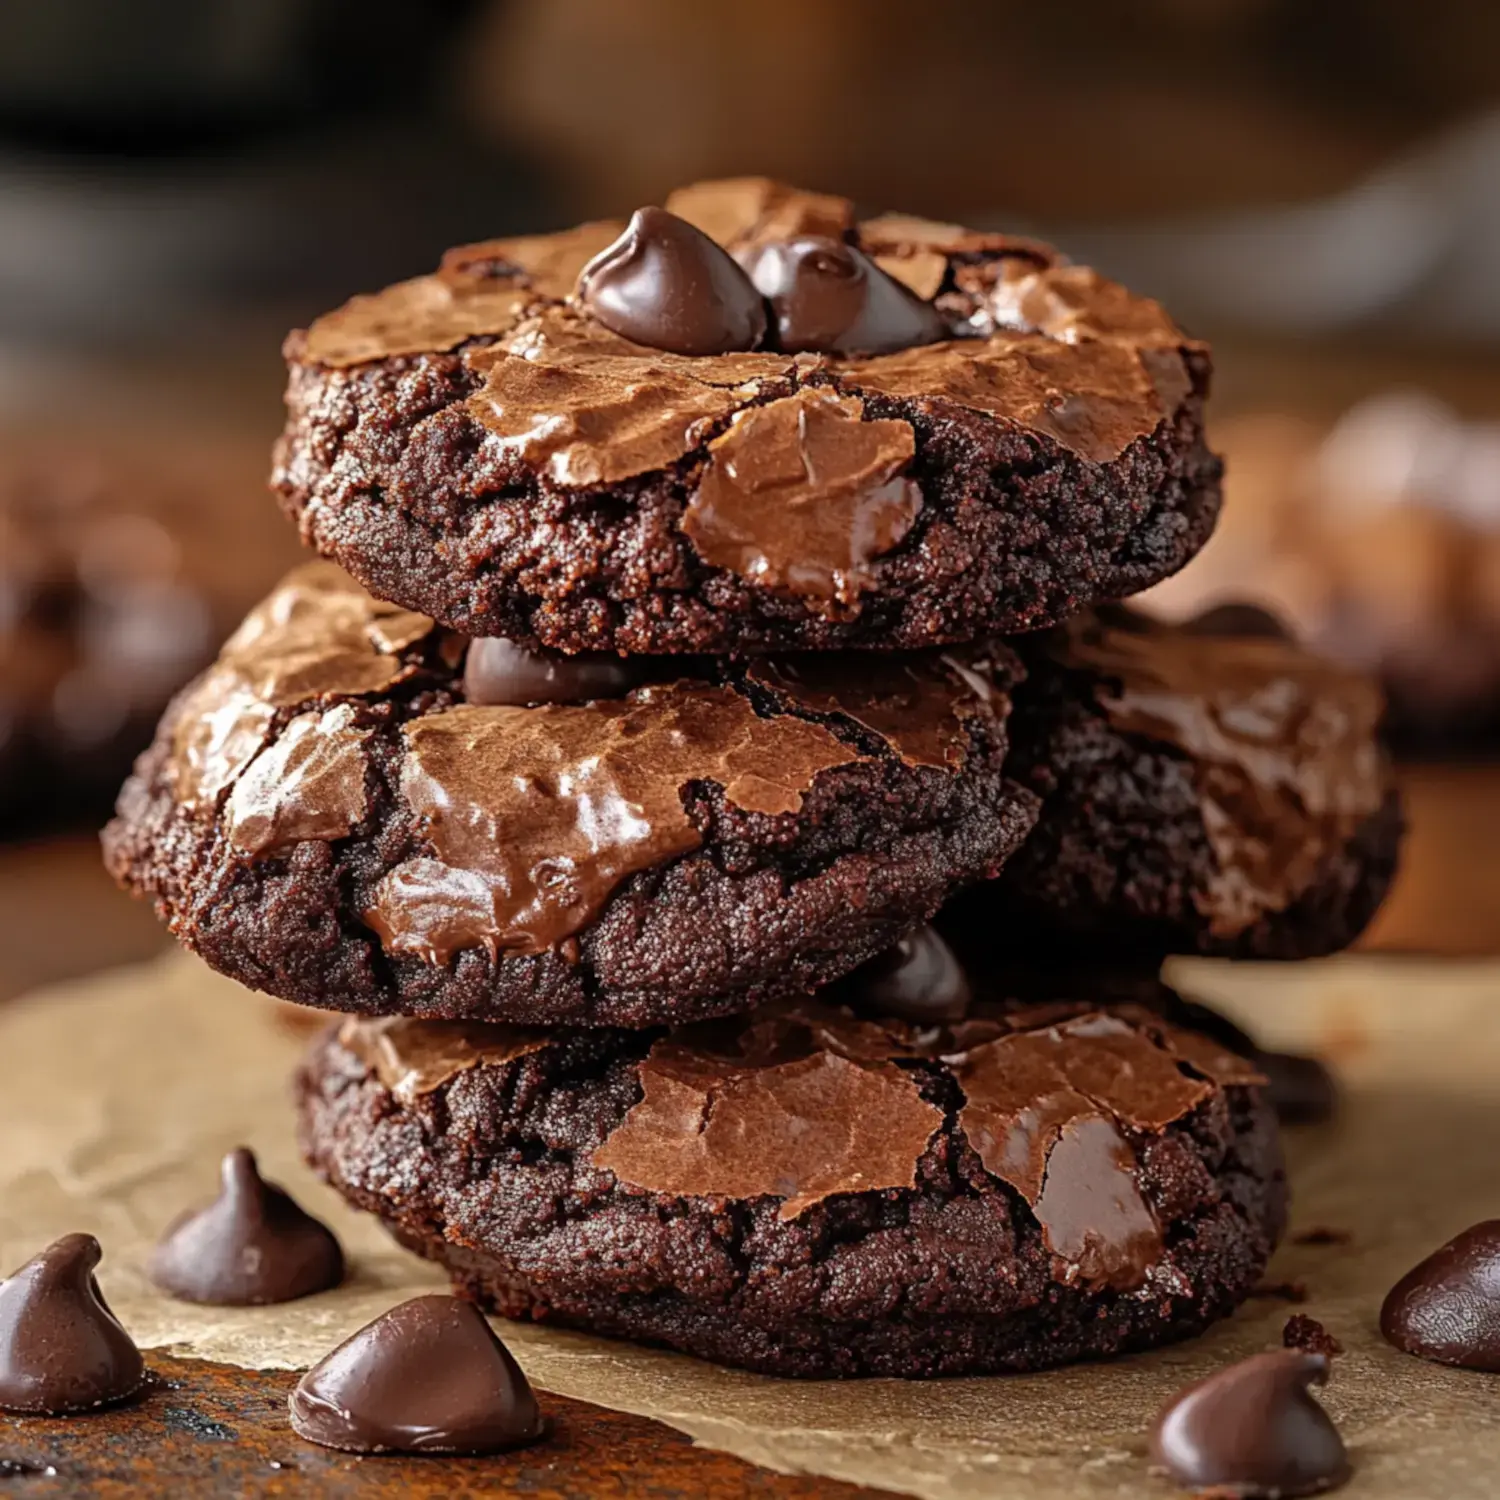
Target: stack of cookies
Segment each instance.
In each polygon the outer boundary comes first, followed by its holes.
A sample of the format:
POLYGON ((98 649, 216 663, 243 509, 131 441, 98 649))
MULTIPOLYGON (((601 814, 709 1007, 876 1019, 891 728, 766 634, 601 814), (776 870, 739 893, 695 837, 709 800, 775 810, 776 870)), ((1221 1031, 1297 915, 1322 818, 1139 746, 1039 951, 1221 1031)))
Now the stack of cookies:
POLYGON ((1221 469, 1203 439, 1209 356, 1156 306, 1033 242, 895 215, 858 222, 848 201, 754 179, 696 185, 629 220, 453 250, 437 272, 352 301, 290 338, 289 410, 274 485, 319 561, 288 576, 168 714, 104 838, 111 869, 217 970, 288 1000, 351 1014, 314 1045, 297 1082, 303 1148, 318 1172, 486 1307, 788 1375, 930 1375, 1038 1367, 1177 1339, 1229 1312, 1259 1278, 1286 1214, 1278 1128, 1261 1060, 1239 1034, 1166 991, 1155 972, 1173 951, 1295 959, 1343 947, 1365 926, 1390 880, 1400 828, 1368 681, 1308 657, 1262 617, 1229 612, 1180 628, 1151 623, 1114 603, 1183 566, 1214 527, 1221 469))

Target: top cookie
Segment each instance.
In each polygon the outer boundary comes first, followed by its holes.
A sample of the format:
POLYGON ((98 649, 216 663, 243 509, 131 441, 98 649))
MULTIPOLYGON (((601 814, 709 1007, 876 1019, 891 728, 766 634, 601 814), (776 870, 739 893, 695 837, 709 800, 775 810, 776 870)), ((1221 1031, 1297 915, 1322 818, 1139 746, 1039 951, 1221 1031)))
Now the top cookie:
POLYGON ((1210 371, 1207 347, 1184 336, 1161 308, 1034 242, 895 215, 857 222, 849 201, 745 178, 685 188, 630 220, 450 250, 437 272, 355 299, 288 338, 288 417, 272 480, 305 539, 380 595, 462 631, 562 649, 654 653, 925 646, 1047 626, 1091 602, 1137 592, 1181 567, 1205 541, 1218 514, 1220 465, 1204 444, 1202 407, 1210 371))

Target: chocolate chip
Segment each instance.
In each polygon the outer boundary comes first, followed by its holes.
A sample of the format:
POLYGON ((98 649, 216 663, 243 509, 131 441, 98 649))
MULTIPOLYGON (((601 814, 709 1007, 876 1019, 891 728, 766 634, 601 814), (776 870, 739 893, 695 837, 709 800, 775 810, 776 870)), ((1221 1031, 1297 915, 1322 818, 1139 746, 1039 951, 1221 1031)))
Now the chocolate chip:
POLYGON ((529 650, 503 638, 477 638, 470 643, 465 663, 464 690, 468 703, 479 705, 525 705, 545 703, 569 703, 622 698, 634 687, 648 680, 651 673, 638 657, 629 659, 607 653, 589 653, 572 656, 529 650))
POLYGON ((1381 1328, 1386 1339, 1401 1351, 1437 1362, 1500 1374, 1500 1219, 1473 1225, 1411 1270, 1390 1292, 1381 1311, 1381 1328))
POLYGON ((934 307, 917 296, 855 248, 838 240, 812 236, 763 246, 749 259, 748 270, 757 288, 771 303, 776 321, 777 344, 783 351, 882 354, 951 338, 951 329, 934 307))
POLYGON ((952 949, 933 927, 924 925, 858 969, 850 979, 851 997, 857 1006, 885 1015, 922 1024, 937 1024, 964 1019, 973 997, 970 982, 952 949))
POLYGON ((1256 638, 1290 641, 1294 639, 1293 633, 1280 618, 1267 608, 1245 601, 1232 601, 1213 606, 1187 621, 1183 628, 1190 634, 1202 636, 1256 638))
POLYGON ((141 1388, 146 1378, 140 1351, 107 1306, 93 1274, 102 1257, 99 1243, 92 1235, 72 1234, 57 1241, 0 1284, 0 1410, 56 1415, 83 1412, 130 1397, 141 1388))
POLYGON ((287 1193, 261 1178, 253 1153, 241 1147, 225 1156, 221 1167, 222 1189, 215 1202, 178 1218, 156 1247, 150 1266, 151 1281, 172 1296, 192 1303, 237 1306, 283 1303, 337 1286, 343 1280, 344 1264, 339 1242, 328 1228, 305 1212, 287 1193))
POLYGON ((1299 1054, 1257 1050, 1253 1053, 1253 1060, 1267 1078, 1270 1098, 1280 1120, 1288 1124, 1312 1124, 1325 1122, 1333 1117, 1338 1107, 1339 1093, 1337 1083, 1328 1068, 1316 1058, 1299 1054))
POLYGON ((1176 1394, 1159 1415, 1150 1434, 1151 1457, 1184 1487, 1197 1490, 1216 1489, 1249 1500, 1304 1496, 1334 1488, 1349 1480, 1351 1469, 1344 1443, 1328 1415, 1310 1393, 1310 1386, 1325 1383, 1330 1362, 1321 1354, 1284 1350, 1252 1356, 1176 1394))
POLYGON ((767 320, 763 300, 743 270, 726 252, 690 223, 658 207, 637 209, 622 236, 589 262, 579 276, 578 293, 583 305, 604 326, 638 344, 688 356, 706 356, 754 349, 764 336, 767 320))
POLYGON ((480 1455, 523 1446, 540 1438, 545 1428, 532 1389, 516 1362, 475 1307, 452 1297, 431 1294, 402 1303, 353 1335, 305 1375, 288 1399, 294 1431, 311 1442, 350 1452, 401 1452, 480 1455))

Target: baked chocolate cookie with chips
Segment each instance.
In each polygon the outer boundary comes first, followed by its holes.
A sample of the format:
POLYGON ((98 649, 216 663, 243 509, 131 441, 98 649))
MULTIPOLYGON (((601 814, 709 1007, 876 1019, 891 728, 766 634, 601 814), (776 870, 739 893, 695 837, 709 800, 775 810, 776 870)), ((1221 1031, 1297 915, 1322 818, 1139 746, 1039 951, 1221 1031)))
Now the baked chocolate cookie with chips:
POLYGON ((922 653, 731 660, 545 656, 494 638, 473 642, 368 594, 334 566, 317 562, 295 572, 241 625, 214 665, 179 697, 125 789, 104 840, 108 865, 125 887, 151 898, 177 938, 224 974, 290 1001, 344 1011, 528 1023, 643 1026, 729 1013, 836 980, 923 922, 961 885, 996 874, 1032 825, 1037 801, 1005 778, 1006 724, 1016 659, 1001 644, 922 653))
POLYGON ((1092 602, 1130 595, 1182 567, 1206 540, 1218 515, 1220 466, 1203 437, 1210 354, 1159 307, 1035 242, 897 215, 859 221, 849 201, 754 178, 696 184, 623 222, 456 248, 435 272, 353 300, 288 337, 288 414, 272 481, 305 541, 377 593, 459 630, 572 652, 681 653, 931 647, 1050 625, 1092 602))
POLYGON ((446 1267, 460 1293, 499 1313, 648 1342, 776 1375, 917 1377, 1029 1370, 1154 1346, 1198 1332, 1230 1311, 1255 1285, 1283 1228, 1286 1189, 1274 1115, 1256 1065, 1142 1004, 982 1002, 948 1023, 923 1025, 814 1000, 667 1031, 545 1030, 390 1019, 348 1021, 315 1043, 298 1080, 302 1148, 311 1164, 353 1204, 375 1214, 404 1245, 446 1267))

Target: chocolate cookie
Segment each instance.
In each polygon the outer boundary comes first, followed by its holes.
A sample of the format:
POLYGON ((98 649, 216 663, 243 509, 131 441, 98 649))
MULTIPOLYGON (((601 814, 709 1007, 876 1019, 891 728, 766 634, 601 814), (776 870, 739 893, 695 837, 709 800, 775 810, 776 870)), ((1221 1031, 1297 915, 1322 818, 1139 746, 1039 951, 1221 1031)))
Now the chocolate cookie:
POLYGON ((951 1027, 917 1027, 808 1001, 671 1031, 542 1031, 405 1020, 349 1021, 316 1043, 298 1080, 302 1149, 314 1167, 355 1205, 377 1214, 402 1243, 448 1268, 458 1290, 500 1313, 656 1343, 777 1375, 917 1377, 1032 1369, 1166 1343, 1227 1314, 1254 1286, 1283 1227, 1285 1186, 1275 1121, 1252 1064, 1140 1007, 982 1005, 951 1027))
POLYGON ((274 538, 270 546, 244 545, 238 530, 245 513, 260 515, 261 499, 243 506, 242 459, 237 448, 148 452, 136 444, 81 435, 7 431, 0 436, 0 834, 34 833, 62 823, 97 825, 171 695, 212 658, 214 644, 282 569, 262 567, 265 553, 284 550, 274 538))
POLYGON ((465 631, 560 649, 666 653, 853 647, 916 648, 1047 626, 1092 601, 1130 595, 1180 568, 1208 538, 1218 511, 1220 465, 1202 435, 1210 357, 1158 307, 1036 243, 896 215, 858 222, 848 201, 749 178, 685 188, 626 224, 597 222, 557 235, 487 242, 450 251, 437 272, 350 302, 288 338, 288 417, 273 482, 304 540, 381 595, 465 631))
POLYGON ((1016 956, 1013 940, 1039 947, 1086 935, 1098 954, 1154 959, 1171 952, 1295 960, 1335 952, 1354 942, 1376 912, 1396 869, 1403 820, 1389 765, 1378 741, 1381 695, 1371 679, 1264 633, 1230 635, 1154 623, 1128 611, 1111 608, 1021 645, 1029 677, 1017 692, 1008 771, 1043 797, 1043 812, 1032 835, 1000 880, 965 897, 951 919, 976 923, 979 935, 1006 931, 1007 957, 1016 956))
POLYGON ((856 967, 932 914, 959 885, 995 874, 1031 826, 1036 799, 1003 777, 1013 658, 1005 648, 739 663, 696 658, 651 681, 651 662, 539 661, 495 642, 472 645, 420 616, 374 600, 331 564, 295 571, 226 644, 218 662, 179 698, 124 791, 104 841, 108 865, 125 886, 152 897, 176 936, 226 975, 294 1002, 353 1012, 552 1023, 647 1025, 727 1013, 772 997, 804 993, 856 967))

